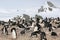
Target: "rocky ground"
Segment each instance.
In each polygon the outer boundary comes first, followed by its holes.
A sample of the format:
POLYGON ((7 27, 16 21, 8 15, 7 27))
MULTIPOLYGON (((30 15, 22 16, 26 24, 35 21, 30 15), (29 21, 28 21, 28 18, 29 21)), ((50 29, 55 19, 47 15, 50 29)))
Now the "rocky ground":
MULTIPOLYGON (((0 40, 40 40, 40 35, 38 33, 38 37, 32 36, 34 37, 30 37, 31 33, 31 31, 27 31, 26 34, 22 35, 21 36, 20 32, 22 29, 17 28, 19 27, 13 26, 14 27, 17 29, 17 39, 12 39, 11 32, 12 31, 10 31, 12 27, 11 27, 8 29, 9 33, 9 35, 6 35, 2 34, 1 28, 4 27, 0 25, 0 40)), ((47 37, 46 35, 47 39, 48 40, 60 40, 60 28, 54 30, 56 33, 57 31, 58 36, 54 36, 56 37, 50 35, 50 31, 49 33, 48 31, 45 27, 44 32, 45 30, 47 37)))

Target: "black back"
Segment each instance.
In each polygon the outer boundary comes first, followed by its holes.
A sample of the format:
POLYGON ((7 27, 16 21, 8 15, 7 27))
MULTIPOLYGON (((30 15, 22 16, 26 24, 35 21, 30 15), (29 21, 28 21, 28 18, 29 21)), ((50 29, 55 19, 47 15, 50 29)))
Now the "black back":
POLYGON ((16 28, 12 28, 11 31, 11 33, 14 29, 16 32, 16 28))

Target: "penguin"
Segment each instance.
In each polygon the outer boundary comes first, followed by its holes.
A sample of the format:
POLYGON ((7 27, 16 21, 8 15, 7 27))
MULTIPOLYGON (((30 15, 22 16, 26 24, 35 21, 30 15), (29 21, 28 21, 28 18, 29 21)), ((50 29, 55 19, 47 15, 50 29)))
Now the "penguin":
POLYGON ((58 36, 56 32, 51 32, 51 36, 58 36))
POLYGON ((6 26, 5 25, 2 29, 2 34, 8 35, 8 31, 6 26))
POLYGON ((12 38, 15 39, 17 38, 16 28, 12 28, 11 30, 12 38))

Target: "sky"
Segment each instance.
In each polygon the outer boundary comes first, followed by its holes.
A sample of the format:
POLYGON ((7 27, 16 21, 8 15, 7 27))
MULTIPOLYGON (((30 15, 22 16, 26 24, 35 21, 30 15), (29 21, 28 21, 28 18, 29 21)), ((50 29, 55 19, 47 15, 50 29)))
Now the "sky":
POLYGON ((43 5, 43 6, 47 7, 47 3, 45 2, 50 1, 55 5, 59 7, 60 7, 60 0, 0 0, 0 20, 7 20, 12 18, 18 15, 28 14, 26 15, 34 16, 36 14, 41 15, 43 17, 60 17, 60 13, 59 15, 60 11, 60 9, 56 8, 53 8, 53 12, 49 12, 47 9, 47 12, 37 13, 39 12, 37 12, 39 8, 43 5))

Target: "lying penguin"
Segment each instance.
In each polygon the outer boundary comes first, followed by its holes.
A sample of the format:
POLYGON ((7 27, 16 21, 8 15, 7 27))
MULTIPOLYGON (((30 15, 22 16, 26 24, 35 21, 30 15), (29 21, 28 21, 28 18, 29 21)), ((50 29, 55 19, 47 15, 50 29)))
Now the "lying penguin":
POLYGON ((12 28, 11 30, 12 38, 15 39, 17 38, 16 28, 12 28))

